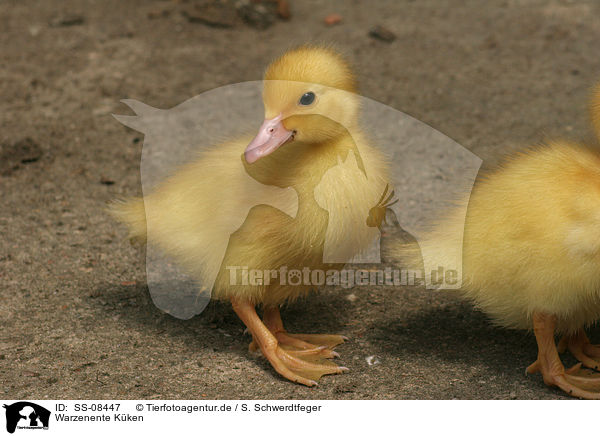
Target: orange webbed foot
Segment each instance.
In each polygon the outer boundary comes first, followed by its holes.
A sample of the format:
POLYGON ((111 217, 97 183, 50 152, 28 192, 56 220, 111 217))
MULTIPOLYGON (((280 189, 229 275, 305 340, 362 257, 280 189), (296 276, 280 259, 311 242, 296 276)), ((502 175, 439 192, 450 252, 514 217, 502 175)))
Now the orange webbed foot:
POLYGON ((290 380, 308 386, 316 386, 319 379, 324 375, 339 374, 348 371, 347 367, 339 366, 328 359, 340 356, 331 349, 336 345, 343 342, 346 338, 336 335, 293 335, 286 332, 283 328, 278 308, 265 308, 264 323, 257 316, 253 305, 246 302, 232 301, 234 309, 238 315, 246 325, 253 336, 253 340, 249 347, 250 352, 260 350, 278 373, 290 380))
MULTIPOLYGON (((587 366, 583 361, 566 371, 560 360, 554 338, 556 318, 550 315, 534 313, 533 318, 534 330, 538 347, 538 359, 525 370, 529 374, 540 372, 545 383, 550 386, 556 386, 568 394, 577 397, 587 399, 600 399, 600 374, 587 371, 581 369, 582 364, 587 366)), ((559 349, 574 348, 579 356, 584 357, 579 352, 580 344, 583 351, 585 342, 580 338, 578 334, 560 342, 559 349), (569 344, 573 344, 571 348, 569 348, 569 344)))

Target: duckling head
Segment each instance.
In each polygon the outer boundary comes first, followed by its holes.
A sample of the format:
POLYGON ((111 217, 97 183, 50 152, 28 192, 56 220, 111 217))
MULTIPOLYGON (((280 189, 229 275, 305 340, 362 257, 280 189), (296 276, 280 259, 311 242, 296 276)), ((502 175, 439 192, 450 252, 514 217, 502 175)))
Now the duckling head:
POLYGON ((265 111, 265 119, 256 136, 247 147, 244 154, 246 162, 251 164, 275 151, 286 144, 292 143, 316 146, 329 142, 340 136, 348 134, 348 129, 356 124, 358 119, 359 104, 354 77, 348 64, 338 53, 325 47, 304 46, 288 52, 276 60, 267 68, 264 79, 263 100, 265 111))

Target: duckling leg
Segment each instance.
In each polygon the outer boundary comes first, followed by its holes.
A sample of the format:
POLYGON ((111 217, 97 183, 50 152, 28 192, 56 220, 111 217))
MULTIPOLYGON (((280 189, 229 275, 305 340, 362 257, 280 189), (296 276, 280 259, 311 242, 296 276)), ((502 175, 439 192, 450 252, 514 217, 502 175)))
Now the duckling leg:
POLYGON ((591 344, 583 329, 580 329, 574 334, 563 336, 558 345, 558 352, 561 353, 568 349, 574 357, 586 367, 596 370, 600 370, 600 362, 593 358, 597 358, 600 357, 600 347, 591 344))
POLYGON ((305 354, 318 354, 326 358, 330 358, 339 357, 339 354, 331 350, 336 346, 344 342, 347 338, 340 335, 312 334, 290 334, 284 328, 279 309, 277 306, 265 307, 263 320, 267 327, 277 339, 281 345, 290 347, 298 352, 302 352, 305 354))
POLYGON ((527 368, 527 373, 532 374, 537 372, 541 372, 545 383, 550 386, 556 386, 572 396, 588 399, 600 399, 600 378, 588 376, 572 375, 580 366, 579 364, 570 370, 566 371, 559 357, 554 338, 556 320, 556 316, 539 313, 533 313, 533 320, 534 331, 538 347, 538 357, 536 361, 527 368))
POLYGON ((295 355, 282 347, 277 339, 259 318, 252 303, 246 300, 232 299, 232 305, 235 312, 244 323, 252 335, 254 341, 258 346, 263 354, 269 361, 273 367, 279 374, 292 381, 309 386, 315 386, 320 378, 324 375, 341 373, 347 371, 348 368, 338 366, 328 360, 320 358, 316 364, 305 359, 312 353, 297 354, 295 355))

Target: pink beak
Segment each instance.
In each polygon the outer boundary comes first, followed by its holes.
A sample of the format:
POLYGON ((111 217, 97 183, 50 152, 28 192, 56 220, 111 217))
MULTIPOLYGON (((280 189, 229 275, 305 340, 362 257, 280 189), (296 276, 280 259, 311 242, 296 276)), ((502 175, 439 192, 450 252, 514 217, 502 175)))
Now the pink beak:
POLYGON ((271 119, 266 119, 261 126, 257 135, 247 146, 244 155, 247 162, 251 164, 263 157, 268 155, 293 138, 295 132, 285 129, 281 121, 283 116, 281 114, 271 119))

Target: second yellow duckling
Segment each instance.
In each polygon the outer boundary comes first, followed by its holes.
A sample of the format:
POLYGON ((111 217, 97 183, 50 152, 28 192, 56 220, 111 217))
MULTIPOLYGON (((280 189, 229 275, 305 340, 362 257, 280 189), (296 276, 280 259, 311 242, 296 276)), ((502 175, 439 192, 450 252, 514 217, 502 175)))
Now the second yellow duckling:
POLYGON ((367 248, 371 241, 359 236, 372 207, 376 205, 387 184, 385 159, 365 140, 358 125, 359 105, 354 77, 346 61, 336 52, 323 47, 305 46, 286 53, 266 69, 263 96, 265 120, 254 139, 247 137, 221 144, 205 152, 195 161, 179 170, 143 199, 133 199, 112 205, 112 214, 128 225, 131 237, 144 238, 148 229, 148 240, 177 260, 192 277, 201 278, 209 268, 217 272, 212 298, 231 301, 233 308, 253 336, 252 349, 259 348, 278 373, 290 380, 312 387, 322 375, 344 372, 347 368, 336 366, 329 359, 338 355, 331 349, 345 340, 341 335, 287 334, 280 317, 279 305, 309 292, 313 285, 282 285, 279 280, 263 284, 231 284, 229 267, 246 267, 250 270, 278 270, 282 267, 295 270, 339 268, 343 265, 328 265, 323 258, 326 233, 330 244, 347 247, 347 259, 367 248), (262 184, 282 188, 293 188, 297 194, 297 214, 293 217, 271 206, 259 204, 251 208, 241 227, 232 234, 224 257, 211 251, 212 234, 218 230, 205 223, 214 223, 215 213, 225 217, 241 213, 252 192, 245 183, 249 176, 262 184), (323 177, 327 172, 351 158, 367 177, 355 177, 356 172, 340 170, 323 177), (259 304, 264 308, 263 321, 258 316, 254 307, 259 304), (335 228, 327 228, 332 214, 337 216, 335 228), (323 201, 337 210, 324 210, 323 201), (324 199, 315 198, 316 187, 324 199))
MULTIPOLYGON (((489 174, 476 184, 469 198, 466 220, 458 213, 451 213, 441 219, 425 242, 437 250, 436 262, 459 265, 459 260, 453 258, 458 237, 464 233, 462 244, 462 294, 501 326, 534 331, 538 347, 538 359, 526 369, 528 373, 541 372, 544 382, 577 397, 600 399, 600 378, 585 375, 578 370, 582 366, 600 370, 600 347, 589 343, 584 328, 600 320, 600 153, 584 145, 562 141, 556 141, 513 156, 498 170, 489 174), (575 367, 566 371, 557 353, 567 348, 581 362, 575 367), (554 338, 555 334, 563 335, 557 349, 554 338)), ((596 133, 600 139, 600 87, 590 105, 596 133)), ((403 257, 411 248, 401 247, 398 256, 403 257)))

